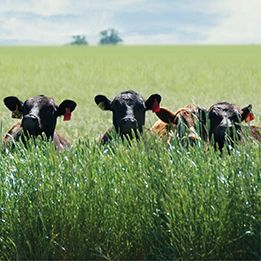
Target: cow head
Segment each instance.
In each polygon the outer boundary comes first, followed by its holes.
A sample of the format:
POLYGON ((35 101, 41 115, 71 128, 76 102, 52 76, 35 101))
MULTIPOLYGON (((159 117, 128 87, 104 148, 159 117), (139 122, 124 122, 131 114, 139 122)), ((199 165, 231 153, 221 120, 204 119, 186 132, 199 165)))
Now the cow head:
POLYGON ((12 111, 12 118, 22 118, 21 125, 26 136, 37 136, 43 133, 49 138, 53 138, 53 136, 57 120, 57 117, 64 115, 64 120, 70 120, 70 113, 75 109, 76 105, 75 101, 69 100, 64 100, 58 107, 52 98, 47 97, 43 95, 39 95, 31 98, 23 102, 16 97, 11 96, 4 98, 4 103, 9 110, 12 111))
POLYGON ((214 148, 217 149, 217 144, 221 153, 223 148, 226 142, 233 147, 234 147, 235 142, 241 140, 241 121, 245 121, 248 122, 254 119, 254 116, 251 111, 253 106, 251 104, 241 109, 233 104, 226 102, 220 102, 211 106, 209 110, 210 127, 209 136, 210 141, 214 134, 214 148))
POLYGON ((98 106, 103 110, 112 111, 113 117, 113 124, 117 133, 123 136, 128 136, 132 139, 132 132, 134 132, 137 138, 138 133, 142 133, 145 122, 145 113, 147 110, 151 110, 155 112, 159 110, 159 105, 162 97, 158 94, 154 94, 149 97, 146 101, 139 94, 134 91, 127 91, 119 94, 111 101, 107 97, 103 95, 99 95, 95 96, 95 101, 98 106))
POLYGON ((193 105, 189 105, 185 107, 178 110, 174 112, 166 108, 161 108, 156 114, 160 120, 168 124, 173 126, 180 138, 182 138, 187 135, 187 136, 191 142, 190 143, 192 144, 201 137, 206 141, 208 137, 207 138, 206 125, 206 114, 208 112, 204 109, 193 105), (198 130, 200 137, 197 133, 196 129, 198 124, 199 128, 198 130))

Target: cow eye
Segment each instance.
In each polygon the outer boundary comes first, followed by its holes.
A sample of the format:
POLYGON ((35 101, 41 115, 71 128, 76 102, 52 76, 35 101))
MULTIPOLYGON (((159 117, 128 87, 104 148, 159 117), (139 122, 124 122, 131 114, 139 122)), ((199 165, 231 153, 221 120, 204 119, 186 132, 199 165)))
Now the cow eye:
POLYGON ((29 113, 31 109, 28 105, 24 105, 22 108, 22 114, 25 115, 29 113))
POLYGON ((41 110, 41 113, 48 114, 52 114, 55 110, 53 106, 49 106, 44 108, 41 110))
POLYGON ((53 106, 49 106, 47 110, 49 111, 47 112, 53 112, 54 111, 54 107, 53 106))
POLYGON ((124 106, 118 101, 114 101, 112 104, 112 110, 115 111, 121 110, 124 106))

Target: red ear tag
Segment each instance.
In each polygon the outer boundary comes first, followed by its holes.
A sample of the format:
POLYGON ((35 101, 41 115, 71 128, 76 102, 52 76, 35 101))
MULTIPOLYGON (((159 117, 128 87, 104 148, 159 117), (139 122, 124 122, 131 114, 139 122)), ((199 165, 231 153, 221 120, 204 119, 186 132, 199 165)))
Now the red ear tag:
POLYGON ((250 121, 254 120, 254 115, 250 112, 247 116, 245 120, 246 123, 250 122, 250 121))
POLYGON ((154 99, 154 102, 152 108, 152 112, 155 112, 153 113, 158 112, 160 111, 160 106, 157 100, 158 99, 154 99))
POLYGON ((63 120, 65 121, 69 121, 71 118, 71 109, 70 108, 66 108, 65 110, 64 119, 63 120))

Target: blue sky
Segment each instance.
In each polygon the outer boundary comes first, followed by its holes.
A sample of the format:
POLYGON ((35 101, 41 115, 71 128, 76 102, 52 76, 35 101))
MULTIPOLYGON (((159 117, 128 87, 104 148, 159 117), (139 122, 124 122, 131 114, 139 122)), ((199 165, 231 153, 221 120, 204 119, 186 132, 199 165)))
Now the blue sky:
POLYGON ((63 44, 71 41, 73 34, 84 34, 90 44, 97 44, 99 37, 99 32, 107 28, 116 28, 124 40, 124 44, 246 44, 261 43, 261 0, 0 0, 0 44, 63 44))

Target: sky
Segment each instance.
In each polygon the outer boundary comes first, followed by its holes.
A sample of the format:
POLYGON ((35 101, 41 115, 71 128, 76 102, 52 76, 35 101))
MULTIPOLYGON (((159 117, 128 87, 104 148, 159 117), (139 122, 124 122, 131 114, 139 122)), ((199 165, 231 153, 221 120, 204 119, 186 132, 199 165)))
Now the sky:
POLYGON ((78 34, 85 35, 88 42, 94 45, 99 41, 99 32, 105 29, 114 28, 118 30, 124 44, 209 44, 261 44, 261 0, 0 0, 0 44, 9 44, 58 45, 72 42, 72 36, 78 34))

